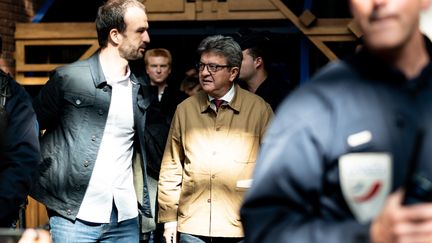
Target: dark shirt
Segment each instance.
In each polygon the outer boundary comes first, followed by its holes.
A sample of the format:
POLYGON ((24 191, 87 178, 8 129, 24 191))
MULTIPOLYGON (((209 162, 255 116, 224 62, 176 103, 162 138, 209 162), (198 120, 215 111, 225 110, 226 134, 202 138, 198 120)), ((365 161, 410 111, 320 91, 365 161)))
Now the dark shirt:
POLYGON ((180 103, 188 97, 185 93, 181 92, 177 86, 173 84, 168 86, 164 89, 164 93, 162 94, 162 98, 160 102, 162 112, 164 112, 169 118, 169 120, 171 120, 174 114, 178 104, 180 103))
MULTIPOLYGON (((271 75, 268 75, 265 81, 259 86, 255 92, 255 94, 259 96, 265 100, 272 108, 274 112, 283 100, 290 92, 293 88, 290 83, 284 80, 271 75)), ((247 90, 247 84, 241 81, 239 84, 243 88, 247 90)))
POLYGON ((147 150, 147 158, 150 163, 148 163, 148 174, 158 180, 161 161, 167 139, 171 121, 177 107, 177 105, 187 98, 187 95, 181 92, 174 84, 166 87, 160 101, 158 99, 158 88, 155 86, 151 86, 151 104, 147 112, 147 122, 145 131, 145 135, 147 150))
MULTIPOLYGON (((401 72, 382 61, 377 57, 364 50, 351 59, 332 63, 323 69, 309 82, 290 95, 281 105, 263 143, 255 171, 253 184, 245 200, 241 213, 246 235, 246 242, 367 242, 369 237, 369 223, 361 224, 355 218, 342 192, 339 171, 339 157, 355 153, 386 153, 392 156, 392 171, 391 192, 402 186, 413 154, 418 131, 423 129, 428 135, 432 129, 432 69, 430 63, 417 78, 408 81, 401 72), (370 140, 356 146, 350 145, 347 138, 364 131, 369 131, 372 136, 370 140)), ((426 171, 432 171, 430 163, 432 151, 424 150, 419 155, 419 162, 426 171)), ((423 147, 430 147, 432 142, 429 134, 424 141, 423 147)))
POLYGON ((290 87, 289 83, 285 81, 280 79, 276 79, 276 78, 270 75, 269 75, 265 81, 258 87, 255 93, 256 94, 261 97, 268 103, 269 103, 275 112, 279 105, 292 89, 292 87, 290 87))

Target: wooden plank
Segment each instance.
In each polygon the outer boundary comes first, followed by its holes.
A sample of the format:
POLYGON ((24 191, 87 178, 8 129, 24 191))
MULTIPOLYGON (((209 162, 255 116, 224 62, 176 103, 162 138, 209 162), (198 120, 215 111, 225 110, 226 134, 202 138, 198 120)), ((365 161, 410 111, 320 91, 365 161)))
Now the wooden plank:
POLYGON ((325 42, 343 42, 356 41, 357 39, 355 36, 351 35, 325 35, 321 36, 314 36, 313 38, 320 41, 325 42))
POLYGON ((149 14, 156 13, 167 13, 180 12, 184 12, 185 10, 185 0, 168 0, 170 1, 162 0, 146 0, 144 3, 149 14))
POLYGON ((273 11, 278 9, 268 0, 229 0, 227 1, 230 11, 252 11, 257 10, 262 11, 271 10, 273 11))
POLYGON ((284 17, 280 12, 276 11, 272 12, 266 11, 256 11, 254 12, 251 11, 247 12, 239 12, 219 13, 215 14, 217 15, 208 16, 208 18, 203 18, 206 16, 198 16, 197 18, 200 20, 217 20, 221 19, 228 20, 254 20, 256 19, 265 20, 284 19, 284 17))
POLYGON ((330 60, 336 60, 337 58, 336 54, 327 46, 325 44, 322 38, 326 38, 328 40, 348 39, 347 35, 353 35, 347 26, 351 20, 349 19, 318 19, 316 26, 308 28, 302 24, 296 15, 280 0, 269 0, 278 8, 280 12, 296 26, 300 31, 304 33, 319 50, 330 60))
POLYGON ((196 12, 195 7, 196 7, 195 3, 186 3, 185 7, 184 12, 170 12, 166 13, 158 12, 149 12, 148 15, 149 20, 150 24, 150 29, 151 27, 151 22, 154 21, 169 21, 192 20, 196 20, 196 12))
POLYGON ((79 59, 81 60, 89 58, 92 55, 99 49, 99 45, 96 39, 95 42, 91 47, 90 45, 90 47, 79 59))
POLYGON ((38 39, 26 40, 16 41, 19 42, 21 45, 26 46, 53 46, 72 45, 76 46, 81 45, 93 45, 97 42, 98 44, 97 39, 85 38, 87 39, 52 39, 42 40, 38 39))
POLYGON ((23 77, 25 76, 21 73, 17 73, 16 78, 18 83, 22 85, 43 85, 48 81, 49 77, 23 77))
POLYGON ((62 63, 52 64, 44 63, 42 64, 30 64, 16 65, 16 71, 19 72, 48 72, 60 66, 65 65, 62 63))
POLYGON ((97 38, 95 23, 30 23, 32 24, 24 23, 16 23, 15 40, 38 39, 40 40, 45 39, 69 39, 92 38, 97 38))
POLYGON ((329 48, 321 41, 312 37, 309 38, 320 51, 331 61, 337 60, 338 58, 334 52, 329 48))
POLYGON ((25 53, 24 42, 22 41, 16 41, 15 48, 15 61, 16 66, 19 65, 24 65, 25 59, 25 53))
POLYGON ((284 3, 279 0, 270 0, 270 1, 281 13, 297 27, 300 31, 304 32, 306 28, 302 25, 298 18, 284 3))
POLYGON ((47 82, 49 77, 24 77, 24 74, 21 79, 18 75, 17 76, 17 82, 22 85, 43 85, 47 82))
POLYGON ((48 218, 46 210, 44 205, 41 204, 32 198, 28 197, 29 204, 27 205, 25 214, 26 224, 26 228, 32 228, 39 227, 43 226, 48 223, 48 218))

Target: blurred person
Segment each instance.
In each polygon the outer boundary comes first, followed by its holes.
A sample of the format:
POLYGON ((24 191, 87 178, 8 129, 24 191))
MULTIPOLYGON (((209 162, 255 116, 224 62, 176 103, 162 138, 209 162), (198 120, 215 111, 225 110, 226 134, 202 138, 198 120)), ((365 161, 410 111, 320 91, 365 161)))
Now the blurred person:
POLYGON ((179 104, 175 113, 172 123, 161 165, 158 196, 159 204, 159 222, 164 223, 164 235, 166 242, 177 242, 177 231, 181 242, 242 242, 244 236, 239 216, 240 205, 255 164, 255 159, 265 130, 273 114, 271 107, 261 98, 241 88, 234 82, 238 76, 242 58, 241 48, 231 37, 217 35, 205 38, 200 44, 197 50, 200 57, 197 67, 202 90, 179 104))
POLYGON ((267 68, 270 66, 271 44, 271 40, 263 33, 250 31, 245 33, 241 32, 237 33, 236 39, 241 47, 243 55, 243 58, 239 76, 241 86, 263 98, 267 102, 271 105, 271 106, 274 111, 285 97, 292 89, 288 82, 278 77, 267 68))
MULTIPOLYGON (((426 178, 432 178, 430 162, 432 158, 430 148, 432 142, 430 134, 432 130, 432 67, 431 62, 432 44, 419 30, 419 13, 429 5, 429 0, 350 0, 351 13, 364 34, 364 45, 353 57, 332 63, 322 69, 306 84, 290 95, 281 105, 267 133, 258 159, 253 182, 241 210, 247 242, 271 243, 288 242, 432 242, 432 203, 420 200, 416 205, 407 205, 408 199, 404 194, 405 181, 412 178, 407 174, 414 162, 418 168, 415 173, 423 172, 422 183, 430 184, 426 178)), ((420 191, 425 185, 418 184, 420 191)), ((424 193, 431 195, 430 190, 424 193)))
MULTIPOLYGON (((16 227, 16 223, 19 217, 19 212, 25 208, 27 197, 29 193, 33 176, 36 172, 38 162, 40 159, 40 150, 38 138, 39 133, 36 115, 32 106, 32 100, 29 94, 8 74, 0 69, 0 226, 5 228, 16 227)), ((2 39, 0 35, 0 58, 2 53, 2 39)))
POLYGON ((46 130, 41 139, 42 160, 40 163, 37 178, 33 186, 31 195, 47 207, 52 242, 139 242, 139 214, 143 217, 152 217, 148 192, 144 137, 146 110, 149 104, 148 88, 143 77, 137 77, 129 67, 129 61, 142 59, 146 46, 150 40, 147 30, 149 26, 145 6, 137 0, 110 0, 99 7, 96 19, 96 26, 100 49, 89 58, 55 69, 33 103, 41 128, 46 130), (142 188, 134 188, 133 172, 139 169, 140 173, 136 174, 143 183, 142 188), (131 166, 134 153, 141 157, 141 163, 136 167, 131 166), (142 198, 137 198, 135 190, 142 192, 142 198))
POLYGON ((180 85, 180 90, 189 96, 193 96, 201 90, 201 86, 197 77, 191 76, 186 76, 182 81, 180 85))

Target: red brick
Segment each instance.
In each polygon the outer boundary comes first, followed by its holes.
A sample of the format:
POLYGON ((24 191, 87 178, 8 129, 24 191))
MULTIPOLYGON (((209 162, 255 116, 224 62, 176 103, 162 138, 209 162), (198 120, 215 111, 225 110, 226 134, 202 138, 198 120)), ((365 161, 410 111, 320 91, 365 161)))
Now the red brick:
POLYGON ((15 69, 15 59, 14 61, 15 43, 14 35, 15 29, 15 22, 30 22, 34 14, 33 4, 32 0, 25 0, 21 1, 13 0, 0 0, 0 16, 3 16, 0 20, 0 34, 3 40, 3 51, 2 56, 0 60, 0 68, 4 70, 12 73, 15 69))

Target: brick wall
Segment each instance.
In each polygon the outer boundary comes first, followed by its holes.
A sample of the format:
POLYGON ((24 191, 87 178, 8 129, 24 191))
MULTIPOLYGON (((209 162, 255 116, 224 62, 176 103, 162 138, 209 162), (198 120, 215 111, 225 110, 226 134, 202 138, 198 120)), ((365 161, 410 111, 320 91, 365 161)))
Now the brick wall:
POLYGON ((3 51, 0 60, 0 69, 13 74, 15 70, 15 59, 14 61, 15 43, 14 35, 15 29, 15 22, 30 22, 34 14, 33 5, 33 0, 0 0, 0 34, 3 40, 3 51))

